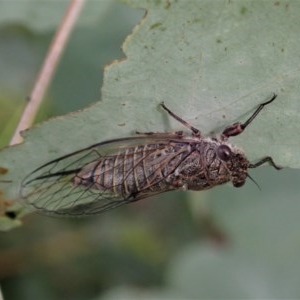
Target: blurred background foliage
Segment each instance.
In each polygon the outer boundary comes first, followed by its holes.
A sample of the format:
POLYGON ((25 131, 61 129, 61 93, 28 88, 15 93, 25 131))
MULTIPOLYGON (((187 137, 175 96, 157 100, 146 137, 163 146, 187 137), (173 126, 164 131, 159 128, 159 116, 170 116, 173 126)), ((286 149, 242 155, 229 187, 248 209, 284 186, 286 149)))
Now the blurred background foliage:
MULTIPOLYGON (((66 220, 36 215, 26 216, 23 226, 7 233, 1 233, 0 246, 0 282, 5 299, 123 299, 252 298, 296 298, 300 296, 299 278, 300 274, 299 189, 300 173, 296 170, 284 170, 278 173, 267 167, 250 172, 261 187, 261 191, 250 181, 242 189, 234 189, 228 186, 218 187, 212 191, 200 193, 171 193, 124 207, 95 218, 66 220)), ((120 49, 121 44, 144 14, 142 10, 133 9, 121 3, 100 0, 89 2, 63 56, 45 103, 38 120, 80 109, 100 99, 103 66, 113 60, 124 57, 120 49), (101 3, 101 8, 95 9, 101 3)), ((53 34, 66 6, 65 1, 53 2, 48 9, 54 17, 38 17, 43 6, 33 1, 2 1, 0 5, 0 138, 1 147, 7 145, 35 78, 53 34)))

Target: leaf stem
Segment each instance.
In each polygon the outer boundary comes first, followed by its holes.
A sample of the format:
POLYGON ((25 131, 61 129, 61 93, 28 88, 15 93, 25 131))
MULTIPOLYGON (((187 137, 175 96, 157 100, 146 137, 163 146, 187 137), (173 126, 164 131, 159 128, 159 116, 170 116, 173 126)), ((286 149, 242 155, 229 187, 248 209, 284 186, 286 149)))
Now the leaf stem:
POLYGON ((21 143, 23 139, 20 134, 20 132, 30 127, 33 123, 48 87, 50 83, 66 44, 68 40, 85 1, 86 0, 70 0, 69 4, 65 13, 52 41, 40 72, 37 77, 36 81, 28 99, 28 102, 24 109, 18 125, 10 142, 10 145, 21 143))

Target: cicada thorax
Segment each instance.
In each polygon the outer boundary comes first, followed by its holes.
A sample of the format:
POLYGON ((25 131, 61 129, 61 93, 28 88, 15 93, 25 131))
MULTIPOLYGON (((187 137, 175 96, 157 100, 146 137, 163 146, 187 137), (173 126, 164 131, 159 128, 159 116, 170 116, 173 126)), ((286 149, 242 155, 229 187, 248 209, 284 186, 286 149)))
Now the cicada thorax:
POLYGON ((203 138, 191 145, 192 147, 190 154, 178 167, 175 173, 176 177, 174 179, 174 183, 177 179, 178 185, 187 190, 201 190, 208 189, 227 182, 232 181, 234 185, 236 181, 241 182, 245 182, 247 174, 248 164, 249 164, 247 158, 241 150, 225 142, 216 139, 208 138, 203 138), (237 165, 235 161, 237 157, 241 157, 237 165), (225 154, 224 151, 230 152, 225 154), (239 170, 237 172, 237 166, 239 170))

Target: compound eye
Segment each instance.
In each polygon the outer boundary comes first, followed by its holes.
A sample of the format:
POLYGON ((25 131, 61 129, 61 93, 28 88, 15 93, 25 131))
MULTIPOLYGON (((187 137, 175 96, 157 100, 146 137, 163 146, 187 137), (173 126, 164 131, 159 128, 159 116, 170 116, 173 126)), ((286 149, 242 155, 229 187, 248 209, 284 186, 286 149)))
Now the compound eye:
POLYGON ((243 186, 245 183, 245 181, 237 181, 239 182, 235 182, 233 183, 234 187, 238 187, 236 188, 243 186))
POLYGON ((224 145, 222 145, 218 147, 216 153, 217 151, 217 155, 221 160, 225 161, 228 161, 230 158, 232 154, 231 150, 228 146, 224 145))

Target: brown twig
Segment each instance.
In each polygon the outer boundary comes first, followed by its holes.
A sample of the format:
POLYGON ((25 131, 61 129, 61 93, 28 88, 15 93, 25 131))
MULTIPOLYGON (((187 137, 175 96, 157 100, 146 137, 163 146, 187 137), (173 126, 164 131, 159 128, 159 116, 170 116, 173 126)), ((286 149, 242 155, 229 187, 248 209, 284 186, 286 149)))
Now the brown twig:
POLYGON ((33 123, 35 118, 54 73, 60 58, 70 35, 85 1, 86 0, 70 0, 69 4, 61 23, 53 39, 44 62, 31 93, 27 104, 23 112, 18 125, 10 142, 10 145, 21 143, 23 140, 20 134, 21 131, 30 127, 33 123))

